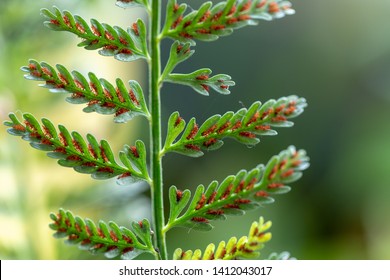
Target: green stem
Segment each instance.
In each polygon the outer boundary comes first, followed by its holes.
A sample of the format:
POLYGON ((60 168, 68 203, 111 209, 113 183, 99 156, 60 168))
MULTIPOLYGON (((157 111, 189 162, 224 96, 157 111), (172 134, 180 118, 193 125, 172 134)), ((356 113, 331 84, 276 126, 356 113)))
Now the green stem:
POLYGON ((161 5, 160 0, 153 0, 152 3, 150 29, 150 41, 151 59, 149 71, 150 77, 150 83, 151 123, 151 131, 150 135, 151 139, 151 163, 153 184, 151 188, 152 200, 153 218, 157 247, 160 254, 159 259, 167 259, 167 252, 165 234, 163 231, 164 225, 163 185, 162 174, 162 160, 160 155, 161 147, 161 116, 160 93, 160 86, 159 79, 161 74, 160 57, 160 42, 159 38, 161 5))

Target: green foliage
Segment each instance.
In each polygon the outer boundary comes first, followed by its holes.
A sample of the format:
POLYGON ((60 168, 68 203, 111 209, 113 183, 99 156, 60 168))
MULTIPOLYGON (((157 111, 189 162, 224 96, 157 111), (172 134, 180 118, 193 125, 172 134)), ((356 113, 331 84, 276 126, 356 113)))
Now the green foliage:
POLYGON ((235 84, 231 79, 230 75, 220 74, 216 75, 212 77, 209 75, 213 72, 207 68, 203 68, 188 74, 170 74, 166 77, 164 81, 179 84, 186 85, 191 87, 197 92, 203 95, 209 95, 210 87, 216 91, 221 94, 228 94, 231 92, 228 90, 229 86, 234 86, 235 84))
POLYGON ((249 171, 241 170, 235 175, 228 176, 220 184, 216 181, 211 182, 206 189, 202 184, 197 187, 191 199, 191 190, 179 190, 174 185, 169 190, 170 212, 169 218, 165 230, 166 231, 174 227, 185 227, 200 230, 211 230, 212 226, 209 220, 225 220, 227 215, 244 215, 245 211, 255 209, 261 206, 274 202, 273 195, 283 194, 289 192, 291 188, 287 185, 297 180, 302 176, 302 171, 308 167, 309 163, 305 151, 301 150, 298 151, 292 146, 282 152, 278 155, 271 158, 266 166, 261 165, 249 171), (186 207, 186 211, 180 216, 179 216, 186 207))
MULTIPOLYGON (((305 99, 294 95, 264 102, 255 101, 249 108, 210 117, 199 126, 193 117, 187 124, 176 111, 169 118, 165 142, 162 148, 160 88, 166 82, 189 86, 202 95, 208 96, 211 89, 221 94, 230 94, 230 87, 236 84, 227 73, 211 76, 211 68, 202 68, 186 74, 173 72, 176 66, 194 55, 195 40, 211 41, 230 34, 236 29, 249 25, 255 25, 260 20, 270 20, 294 13, 289 2, 280 0, 231 0, 214 4, 205 1, 199 9, 187 13, 187 4, 179 4, 174 0, 169 0, 167 4, 165 23, 160 30, 161 1, 120 0, 115 3, 121 8, 144 7, 149 14, 149 32, 140 18, 127 30, 91 19, 90 25, 81 17, 54 7, 52 12, 46 9, 41 10, 46 20, 45 25, 52 30, 70 32, 81 38, 82 42, 77 45, 88 50, 98 50, 102 56, 112 56, 123 63, 142 58, 149 62, 149 105, 145 101, 144 92, 137 81, 129 81, 129 90, 121 79, 116 79, 115 85, 91 73, 86 77, 77 71, 70 71, 60 63, 54 67, 45 62, 30 59, 28 66, 21 67, 27 79, 44 82, 42 86, 54 93, 71 94, 65 99, 72 104, 87 104, 83 111, 114 115, 115 123, 125 123, 138 115, 144 116, 150 123, 150 162, 147 161, 146 148, 143 141, 137 140, 133 146, 125 145, 118 155, 119 164, 107 140, 98 141, 91 133, 84 137, 75 131, 71 132, 62 125, 55 126, 50 120, 43 118, 40 123, 32 114, 25 113, 21 122, 13 112, 4 124, 9 127, 8 132, 29 142, 32 147, 44 151, 64 167, 71 167, 77 172, 89 174, 95 179, 108 179, 116 177, 119 184, 129 184, 135 181, 144 181, 149 184, 152 198, 153 226, 145 219, 139 223, 132 223, 132 229, 120 227, 115 222, 99 222, 97 226, 90 220, 73 216, 71 212, 60 209, 59 213, 50 216, 54 222, 50 226, 55 232, 54 237, 68 237, 67 243, 78 244, 80 249, 104 253, 107 258, 118 257, 130 259, 145 251, 160 259, 168 259, 165 234, 174 227, 183 227, 200 230, 212 230, 211 220, 224 220, 229 215, 244 215, 246 211, 274 202, 273 195, 288 193, 291 189, 289 184, 298 180, 309 165, 305 151, 296 149, 292 146, 271 158, 265 166, 261 164, 249 171, 241 170, 237 174, 226 177, 222 182, 213 181, 206 187, 200 184, 192 195, 190 190, 180 190, 174 185, 169 190, 169 220, 164 219, 162 159, 166 153, 174 152, 194 157, 202 156, 204 151, 215 150, 221 147, 225 138, 232 138, 248 146, 256 145, 262 136, 270 136, 278 134, 273 128, 293 126, 292 118, 299 116, 307 105, 305 99), (161 72, 160 43, 165 38, 173 39, 167 63, 161 72), (148 164, 152 170, 149 177, 148 164)), ((240 238, 233 237, 226 243, 210 244, 203 253, 199 250, 191 251, 176 250, 173 259, 232 259, 255 258, 259 256, 259 251, 271 237, 271 233, 267 232, 272 224, 261 219, 252 224, 248 235, 240 238)), ((270 259, 289 259, 289 253, 270 254, 270 259)))
POLYGON ((98 79, 94 73, 89 73, 89 82, 83 75, 77 71, 70 72, 61 64, 56 65, 57 70, 50 65, 44 62, 40 63, 34 60, 30 60, 28 66, 21 67, 22 71, 27 72, 25 78, 30 80, 45 81, 41 86, 47 88, 54 93, 69 93, 72 95, 66 99, 69 103, 76 104, 82 104, 87 103, 87 107, 84 108, 83 112, 96 112, 102 114, 115 114, 114 121, 120 123, 130 121, 134 116, 143 115, 150 120, 150 114, 146 105, 142 89, 137 81, 129 81, 130 90, 127 89, 124 82, 120 79, 116 79, 116 87, 104 79, 98 79))
POLYGON ((173 69, 180 63, 191 57, 195 51, 190 49, 190 43, 186 43, 182 44, 178 41, 175 41, 171 47, 169 59, 161 76, 161 82, 167 82, 189 86, 193 88, 197 92, 203 95, 208 96, 211 88, 221 94, 230 94, 229 87, 235 85, 234 81, 232 81, 230 76, 225 74, 220 74, 210 77, 210 74, 213 72, 208 68, 200 69, 188 74, 184 74, 172 73, 173 69))
POLYGON ((175 67, 182 62, 188 59, 193 55, 195 51, 190 49, 191 46, 190 43, 186 43, 182 44, 178 41, 174 41, 174 42, 171 46, 169 57, 169 58, 165 66, 165 68, 161 76, 161 81, 164 81, 167 75, 170 74, 175 67))
POLYGON ((238 239, 235 237, 230 238, 228 242, 222 241, 219 244, 217 249, 213 243, 209 244, 202 255, 202 251, 198 249, 193 252, 192 250, 184 251, 179 248, 175 250, 173 257, 174 260, 221 260, 244 259, 256 258, 260 256, 259 251, 264 247, 264 243, 268 242, 271 238, 271 233, 266 231, 271 227, 271 221, 265 222, 261 216, 258 222, 253 222, 250 229, 248 236, 244 236, 238 239))
POLYGON ((161 34, 165 37, 169 37, 184 42, 188 42, 195 46, 195 40, 206 41, 212 41, 216 40, 220 37, 230 35, 236 29, 249 25, 256 25, 258 20, 271 20, 295 13, 292 9, 289 1, 277 0, 243 0, 239 1, 233 0, 218 3, 213 6, 212 2, 208 1, 202 4, 198 10, 194 10, 186 14, 187 8, 187 4, 178 4, 176 0, 170 0, 167 5, 166 20, 161 34))
POLYGON ((119 155, 120 159, 124 166, 120 165, 116 162, 114 154, 109 144, 106 140, 101 140, 100 144, 93 135, 89 134, 86 136, 87 142, 77 131, 69 132, 67 128, 62 125, 58 125, 58 131, 50 120, 44 118, 41 125, 34 116, 28 113, 23 114, 23 123, 18 119, 14 113, 9 114, 10 121, 5 122, 5 125, 10 127, 8 131, 11 135, 20 136, 25 140, 28 141, 33 148, 47 152, 48 156, 58 160, 58 164, 65 167, 71 167, 78 172, 87 174, 91 174, 93 179, 108 179, 117 176, 117 180, 119 184, 125 184, 140 180, 150 181, 146 164, 146 154, 144 142, 138 140, 135 146, 130 147, 126 145, 119 155))
POLYGON ((270 100, 263 104, 258 101, 252 104, 249 109, 243 108, 235 113, 229 111, 222 116, 218 115, 211 116, 200 126, 196 123, 196 119, 192 118, 187 124, 180 116, 178 112, 174 112, 169 118, 167 135, 163 153, 174 152, 194 157, 198 157, 204 154, 202 150, 215 150, 223 146, 223 138, 232 138, 243 144, 250 145, 255 145, 260 141, 258 136, 269 136, 276 135, 277 131, 270 129, 273 127, 291 127, 293 124, 289 119, 299 116, 307 105, 306 100, 295 96, 283 97, 277 100, 270 100), (180 139, 177 139, 181 133, 180 139))
POLYGON ((84 220, 78 216, 74 216, 71 212, 60 209, 58 214, 51 213, 50 218, 55 222, 49 225, 55 232, 54 237, 59 238, 67 237, 66 243, 73 245, 77 245, 80 250, 87 250, 94 254, 97 253, 103 253, 108 258, 114 258, 119 256, 123 259, 132 259, 143 253, 157 254, 153 247, 152 234, 149 221, 146 219, 138 223, 132 222, 132 230, 123 227, 119 227, 115 222, 110 221, 107 225, 104 221, 100 221, 97 227, 92 220, 88 219, 84 220))
POLYGON ((45 8, 41 10, 43 16, 50 20, 45 22, 45 25, 49 28, 55 31, 67 31, 75 34, 84 40, 77 45, 88 50, 93 50, 100 49, 99 54, 106 56, 113 56, 117 59, 124 62, 136 60, 140 58, 144 58, 147 59, 149 57, 147 48, 146 35, 146 28, 141 18, 126 31, 120 27, 116 26, 112 26, 105 23, 101 23, 95 19, 91 19, 91 26, 81 17, 77 15, 73 15, 67 11, 60 11, 58 8, 54 7, 54 13, 45 8))

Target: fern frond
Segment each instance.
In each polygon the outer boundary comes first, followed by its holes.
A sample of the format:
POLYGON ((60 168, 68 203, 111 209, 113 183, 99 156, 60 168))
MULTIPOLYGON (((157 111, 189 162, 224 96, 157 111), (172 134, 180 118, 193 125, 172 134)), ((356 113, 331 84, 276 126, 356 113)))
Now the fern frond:
POLYGON ((198 157, 204 155, 203 150, 215 150, 223 146, 223 138, 232 138, 246 145, 255 145, 260 141, 258 136, 272 136, 278 133, 274 130, 270 128, 275 127, 290 127, 294 124, 289 119, 299 116, 307 105, 306 100, 295 96, 283 97, 277 100, 270 100, 263 104, 259 102, 254 102, 249 109, 243 108, 235 113, 230 111, 222 115, 215 115, 209 118, 200 126, 196 123, 196 119, 192 118, 187 124, 180 116, 178 112, 174 112, 170 117, 168 124, 168 129, 165 144, 162 153, 174 152, 194 157, 198 157), (182 136, 177 141, 177 139, 182 132, 182 136))
POLYGON ((264 222, 263 217, 260 217, 259 222, 253 222, 250 229, 248 236, 244 236, 239 239, 235 237, 230 238, 228 242, 221 241, 217 247, 212 243, 208 245, 203 254, 201 250, 195 250, 194 252, 190 250, 184 252, 181 248, 176 249, 173 255, 173 260, 222 260, 245 259, 252 259, 260 256, 260 250, 264 247, 264 243, 268 242, 271 238, 271 233, 267 232, 272 225, 270 221, 264 222))
POLYGON ((178 4, 176 0, 170 0, 167 6, 166 18, 162 33, 162 36, 169 37, 182 42, 189 42, 195 46, 195 40, 206 41, 211 41, 216 40, 220 37, 230 35, 236 29, 249 25, 256 25, 258 20, 270 20, 284 17, 286 15, 294 14, 290 1, 278 0, 230 0, 213 5, 211 1, 205 2, 198 10, 194 10, 186 14, 187 4, 178 4))
POLYGON ((80 16, 71 14, 69 11, 61 11, 57 8, 53 7, 53 13, 47 9, 41 9, 42 15, 48 19, 44 24, 49 28, 55 31, 65 31, 73 33, 83 40, 78 46, 83 47, 88 50, 95 50, 100 49, 99 54, 106 56, 113 56, 118 60, 127 62, 136 60, 140 58, 149 59, 146 37, 146 26, 140 18, 126 31, 120 27, 116 26, 111 26, 105 23, 101 23, 95 19, 91 19, 91 26, 80 16))
POLYGON ((166 64, 163 72, 161 76, 161 81, 164 81, 166 78, 178 64, 186 60, 191 57, 194 53, 195 51, 190 49, 190 43, 186 43, 182 44, 178 41, 175 41, 171 46, 169 58, 166 64))
POLYGON ((146 218, 141 222, 132 224, 132 230, 123 227, 119 227, 115 222, 110 221, 107 226, 106 222, 100 221, 97 227, 91 219, 83 219, 77 216, 74 216, 71 212, 60 209, 58 214, 51 213, 50 218, 55 222, 48 226, 56 232, 53 237, 60 238, 68 237, 66 242, 71 245, 77 245, 80 250, 87 250, 93 253, 104 253, 105 257, 112 258, 119 256, 123 259, 132 259, 142 253, 149 253, 157 255, 152 243, 151 231, 149 222, 146 218))
POLYGON ((309 165, 309 160, 305 151, 301 150, 297 151, 292 145, 289 148, 283 151, 278 155, 271 158, 266 166, 261 165, 249 171, 241 170, 235 175, 228 176, 220 184, 216 181, 211 182, 206 189, 202 184, 197 187, 194 194, 191 199, 191 192, 189 189, 182 191, 173 186, 169 190, 170 213, 168 221, 164 229, 165 232, 174 227, 185 227, 200 230, 209 230, 213 227, 210 223, 211 220, 220 219, 225 220, 227 215, 242 215, 248 210, 254 209, 262 205, 274 202, 273 195, 282 194, 287 193, 291 188, 287 185, 297 180, 302 176, 302 171, 306 169, 309 165), (186 207, 186 211, 180 216, 180 215, 186 207))
POLYGON ((98 79, 94 73, 88 73, 89 80, 79 72, 75 71, 70 72, 67 68, 59 64, 56 65, 56 69, 45 62, 39 62, 31 59, 28 66, 21 67, 21 70, 28 73, 25 78, 31 80, 44 81, 45 83, 41 85, 54 93, 70 93, 72 96, 65 98, 69 103, 76 104, 82 104, 87 103, 87 107, 82 110, 85 112, 96 112, 102 114, 115 114, 114 121, 120 123, 127 121, 138 115, 142 115, 149 119, 150 115, 146 104, 141 86, 135 81, 129 81, 130 90, 127 89, 124 82, 120 79, 116 79, 116 86, 104 79, 98 79))
POLYGON ((168 61, 162 74, 160 80, 162 82, 167 82, 189 86, 193 88, 197 92, 203 95, 209 95, 210 87, 216 91, 221 94, 230 94, 229 87, 235 85, 235 82, 231 80, 231 76, 224 74, 220 74, 210 77, 212 71, 207 68, 200 69, 188 74, 184 74, 172 73, 172 70, 180 63, 192 56, 195 51, 190 49, 190 43, 185 43, 181 45, 179 41, 175 41, 171 46, 170 55, 168 61))
POLYGON ((138 139, 135 146, 130 147, 125 145, 124 150, 120 152, 119 157, 124 166, 119 165, 116 161, 112 150, 109 144, 106 140, 101 140, 100 144, 93 135, 89 134, 86 136, 87 142, 76 130, 70 133, 67 128, 62 125, 58 125, 58 131, 50 120, 42 118, 42 126, 34 116, 28 113, 23 114, 23 123, 14 114, 10 112, 9 117, 11 121, 7 121, 3 124, 11 128, 7 130, 11 135, 20 136, 25 140, 29 142, 31 146, 39 150, 45 151, 50 158, 58 159, 58 164, 65 167, 71 167, 76 171, 81 173, 90 174, 95 179, 109 179, 117 176, 117 182, 120 184, 125 184, 140 180, 150 182, 151 180, 148 174, 146 163, 146 152, 144 143, 138 139))
POLYGON ((207 68, 203 68, 188 74, 182 74, 172 73, 167 76, 164 81, 177 84, 180 84, 192 87, 195 91, 203 95, 209 96, 210 87, 211 88, 221 94, 230 94, 229 86, 234 86, 235 82, 231 80, 231 76, 224 74, 220 74, 210 77, 212 71, 207 68))
POLYGON ((235 85, 234 81, 232 81, 230 75, 220 74, 210 77, 212 71, 208 68, 204 68, 200 69, 188 74, 184 74, 172 73, 172 71, 178 64, 191 57, 195 51, 190 49, 190 43, 185 43, 181 45, 179 41, 175 41, 172 45, 168 61, 162 74, 160 80, 162 82, 167 82, 171 83, 184 85, 192 87, 195 91, 203 95, 209 95, 210 88, 214 89, 217 92, 223 94, 230 94, 229 87, 235 85))

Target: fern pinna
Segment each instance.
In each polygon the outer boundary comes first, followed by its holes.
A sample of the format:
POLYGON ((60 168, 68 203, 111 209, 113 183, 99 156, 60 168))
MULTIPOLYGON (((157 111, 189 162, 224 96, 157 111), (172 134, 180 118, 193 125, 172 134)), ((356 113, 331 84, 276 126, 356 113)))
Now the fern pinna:
MULTIPOLYGON (((148 31, 145 23, 140 18, 126 29, 91 19, 89 23, 81 17, 55 7, 51 10, 42 9, 42 15, 46 18, 45 25, 52 30, 70 32, 82 39, 78 46, 91 50, 97 50, 100 55, 109 56, 126 63, 142 58, 149 63, 150 85, 147 103, 141 86, 135 81, 125 82, 118 78, 114 83, 90 73, 85 76, 60 64, 54 66, 31 59, 22 69, 29 80, 42 81, 41 85, 54 93, 67 93, 66 101, 75 104, 86 104, 83 111, 113 116, 114 122, 123 124, 138 116, 146 118, 150 124, 150 155, 141 139, 124 146, 117 156, 106 140, 97 140, 91 133, 84 136, 75 131, 71 132, 61 124, 57 126, 44 117, 40 122, 31 113, 25 113, 20 116, 10 112, 9 120, 5 122, 9 133, 28 141, 32 147, 46 152, 49 157, 56 159, 61 166, 73 168, 77 172, 89 174, 95 179, 105 179, 116 178, 121 185, 143 180, 150 185, 153 219, 151 223, 146 219, 140 222, 133 222, 130 228, 119 226, 114 222, 100 221, 97 225, 88 218, 84 219, 62 209, 50 215, 55 237, 66 237, 69 244, 78 244, 80 249, 104 253, 107 258, 119 257, 130 260, 142 253, 150 253, 158 259, 168 259, 166 237, 168 231, 176 227, 185 227, 198 230, 209 230, 213 228, 212 220, 224 220, 230 215, 243 215, 247 211, 272 202, 276 194, 284 194, 291 189, 289 185, 300 178, 304 169, 309 165, 306 153, 291 146, 270 159, 266 165, 260 164, 251 170, 240 170, 234 175, 227 176, 222 182, 213 181, 206 186, 200 184, 194 192, 174 186, 163 188, 162 159, 165 154, 173 152, 193 157, 203 156, 205 152, 220 149, 227 137, 247 145, 256 145, 262 136, 274 136, 280 128, 293 126, 292 119, 300 115, 307 104, 304 98, 293 95, 263 102, 256 101, 249 107, 212 116, 202 123, 198 123, 195 118, 185 121, 177 111, 170 114, 164 144, 162 138, 160 92, 163 83, 173 83, 191 87, 196 92, 205 96, 216 93, 229 94, 235 83, 228 74, 212 74, 212 70, 206 67, 189 73, 174 73, 175 66, 187 60, 194 54, 197 41, 211 41, 232 34, 234 30, 250 25, 256 25, 262 20, 275 20, 294 13, 290 2, 279 0, 229 0, 217 3, 205 2, 197 10, 189 9, 187 4, 169 0, 166 7, 165 19, 161 20, 161 1, 135 0, 122 0, 115 3, 122 8, 143 7, 149 15, 148 31), (163 39, 173 39, 166 65, 161 66, 160 45, 163 39), (166 193, 169 198, 169 217, 165 220, 163 197, 166 193)), ((270 223, 261 218, 253 223, 248 235, 240 238, 233 237, 226 242, 222 241, 217 247, 211 243, 204 251, 175 249, 172 259, 237 259, 258 257, 260 249, 271 239, 270 223)), ((289 259, 290 255, 285 252, 270 254, 269 259, 289 259)))

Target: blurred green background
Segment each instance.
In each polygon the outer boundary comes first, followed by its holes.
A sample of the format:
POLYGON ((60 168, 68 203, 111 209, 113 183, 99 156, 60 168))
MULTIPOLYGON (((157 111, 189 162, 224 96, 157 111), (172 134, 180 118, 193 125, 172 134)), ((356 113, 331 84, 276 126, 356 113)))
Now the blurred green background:
MULTIPOLYGON (((228 97, 212 93, 207 97, 201 96, 182 86, 166 85, 162 91, 164 124, 172 111, 179 110, 185 119, 195 116, 200 123, 211 115, 247 106, 257 100, 263 101, 291 94, 303 95, 310 105, 292 129, 280 129, 277 137, 262 138, 262 143, 251 149, 227 139, 223 148, 197 159, 171 154, 164 157, 164 181, 167 189, 172 184, 184 189, 222 179, 244 168, 249 170, 291 144, 307 150, 312 164, 288 195, 276 197, 276 203, 249 213, 242 217, 229 217, 227 221, 215 223, 215 230, 206 233, 177 229, 167 234, 171 253, 176 246, 188 249, 203 248, 209 243, 247 234, 251 222, 261 215, 273 221, 273 238, 264 250, 264 257, 271 252, 289 251, 299 259, 390 259, 390 35, 390 0, 370 0, 318 1, 294 0, 296 15, 272 22, 260 22, 259 26, 239 29, 230 36, 211 43, 197 43, 195 55, 175 71, 189 72, 202 67, 210 67, 214 73, 230 74, 236 83, 228 97)), ((139 138, 147 141, 148 133, 147 122, 139 118, 125 125, 113 125, 111 117, 82 113, 82 107, 66 103, 63 96, 53 94, 24 79, 20 67, 27 64, 30 58, 54 64, 59 63, 86 74, 90 71, 111 81, 117 78, 138 80, 146 92, 147 88, 146 62, 124 63, 75 47, 79 40, 70 34, 50 31, 42 25, 39 9, 55 5, 62 9, 67 9, 86 18, 96 18, 114 25, 128 26, 137 18, 146 16, 140 8, 130 11, 114 7, 114 1, 54 1, 0 0, 0 119, 5 121, 10 111, 31 112, 38 118, 46 117, 84 134, 91 132, 99 139, 109 139, 115 151, 139 138)), ((100 258, 70 247, 51 237, 48 214, 62 207, 80 216, 87 216, 95 220, 114 220, 125 226, 131 221, 150 216, 148 190, 144 184, 125 187, 116 186, 115 181, 94 181, 89 177, 61 167, 43 153, 30 148, 23 140, 9 136, 4 126, 0 131, 0 259, 77 259, 100 258)), ((171 42, 165 39, 162 52, 164 62, 171 42)), ((192 8, 200 7, 199 1, 190 1, 192 8)))

